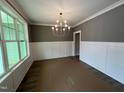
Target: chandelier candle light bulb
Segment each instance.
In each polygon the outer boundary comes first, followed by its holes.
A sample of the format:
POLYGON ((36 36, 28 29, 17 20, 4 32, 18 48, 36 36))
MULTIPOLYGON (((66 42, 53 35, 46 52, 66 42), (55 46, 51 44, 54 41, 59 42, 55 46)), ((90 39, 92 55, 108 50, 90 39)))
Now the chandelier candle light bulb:
POLYGON ((69 31, 71 28, 72 27, 68 27, 69 31))
POLYGON ((57 26, 59 25, 55 25, 55 28, 59 27, 57 26))
POLYGON ((66 25, 65 23, 65 27, 68 27, 67 23, 66 25))
POLYGON ((57 20, 56 23, 59 23, 59 20, 57 20))
POLYGON ((65 31, 65 28, 63 28, 63 31, 65 31))
POLYGON ((56 31, 58 31, 58 28, 56 28, 56 31))
POLYGON ((52 27, 52 30, 54 30, 54 27, 52 27))
POLYGON ((67 22, 67 20, 64 20, 65 25, 67 22))

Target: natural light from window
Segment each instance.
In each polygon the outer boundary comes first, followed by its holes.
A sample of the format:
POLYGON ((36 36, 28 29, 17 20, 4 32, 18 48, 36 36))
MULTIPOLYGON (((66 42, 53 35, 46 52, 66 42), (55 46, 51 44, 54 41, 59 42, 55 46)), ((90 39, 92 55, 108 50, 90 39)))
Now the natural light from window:
POLYGON ((21 20, 14 17, 7 12, 0 8, 0 14, 1 20, 0 20, 2 24, 0 24, 0 30, 1 28, 0 35, 0 76, 1 76, 7 72, 19 63, 24 61, 23 60, 28 56, 27 46, 26 33, 27 29, 26 28, 27 25, 21 20), (6 59, 4 63, 3 57, 4 58, 6 59), (3 49, 3 53, 2 51, 3 49))
POLYGON ((3 60, 2 55, 1 44, 0 46, 0 76, 4 73, 3 62, 2 64, 3 60))

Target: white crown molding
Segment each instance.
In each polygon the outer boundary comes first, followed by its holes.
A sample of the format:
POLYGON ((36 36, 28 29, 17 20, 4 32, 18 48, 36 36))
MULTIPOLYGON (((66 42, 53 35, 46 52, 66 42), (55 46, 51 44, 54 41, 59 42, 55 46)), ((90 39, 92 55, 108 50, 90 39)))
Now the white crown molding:
POLYGON ((55 26, 52 24, 48 24, 36 23, 32 23, 31 21, 30 25, 34 25, 45 26, 55 26))
POLYGON ((124 0, 121 0, 117 2, 102 10, 96 13, 82 21, 71 27, 75 27, 84 23, 92 19, 105 13, 111 10, 124 4, 124 0))
POLYGON ((23 18, 26 22, 30 23, 30 20, 29 19, 26 15, 21 7, 17 4, 15 0, 4 0, 7 4, 15 10, 15 12, 17 12, 22 18, 23 16, 23 18))
MULTIPOLYGON (((36 23, 32 23, 31 21, 30 25, 34 25, 45 26, 55 26, 55 24, 48 24, 36 23)), ((72 27, 71 25, 70 27, 72 27)))

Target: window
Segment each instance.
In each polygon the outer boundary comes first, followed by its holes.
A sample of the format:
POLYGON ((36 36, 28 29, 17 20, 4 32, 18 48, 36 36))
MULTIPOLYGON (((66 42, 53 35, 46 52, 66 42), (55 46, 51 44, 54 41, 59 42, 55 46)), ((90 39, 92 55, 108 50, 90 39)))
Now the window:
POLYGON ((25 40, 24 31, 24 25, 20 22, 18 20, 17 25, 19 36, 19 40, 25 40))
POLYGON ((4 40, 16 40, 16 27, 14 26, 15 22, 14 24, 14 18, 9 15, 8 16, 5 12, 1 11, 2 20, 2 24, 4 36, 4 40))
POLYGON ((12 16, 11 15, 0 8, 0 18, 1 16, 0 24, 1 22, 0 27, 1 30, 0 35, 0 76, 1 76, 18 64, 18 63, 23 61, 28 55, 27 46, 27 41, 25 35, 26 37, 26 28, 25 30, 26 26, 24 21, 23 23, 23 21, 12 16), (3 57, 4 58, 6 59, 4 63, 3 57), (4 48, 4 50, 2 53, 2 49, 4 48))
POLYGON ((7 50, 7 54, 9 67, 10 69, 12 67, 19 62, 19 55, 18 46, 17 42, 7 42, 6 44, 7 50))
POLYGON ((24 25, 20 22, 18 20, 17 25, 18 31, 19 41, 21 54, 21 59, 25 58, 27 54, 27 47, 26 49, 27 45, 26 43, 25 34, 24 25))
POLYGON ((1 10, 2 21, 2 25, 3 29, 1 30, 3 30, 4 38, 6 45, 7 52, 8 64, 9 68, 11 68, 19 62, 19 49, 17 40, 16 35, 17 31, 16 33, 16 26, 14 25, 15 23, 16 25, 15 20, 13 17, 6 13, 2 11, 1 10))
POLYGON ((21 54, 21 59, 25 58, 27 55, 27 48, 26 43, 27 42, 24 41, 20 42, 20 46, 21 54))

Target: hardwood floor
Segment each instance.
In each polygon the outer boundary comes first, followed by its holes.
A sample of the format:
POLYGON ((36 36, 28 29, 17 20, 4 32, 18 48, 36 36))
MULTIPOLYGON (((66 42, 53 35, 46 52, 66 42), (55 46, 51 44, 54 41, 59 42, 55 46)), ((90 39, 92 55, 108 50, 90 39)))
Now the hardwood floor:
POLYGON ((78 57, 69 57, 67 58, 63 58, 47 60, 34 62, 32 66, 28 72, 24 79, 20 85, 17 91, 22 92, 22 91, 25 92, 62 92, 66 91, 67 92, 84 92, 91 91, 95 92, 100 91, 98 92, 109 91, 124 91, 124 86, 118 82, 109 77, 102 73, 98 71, 84 63, 79 61, 77 58, 78 57))

